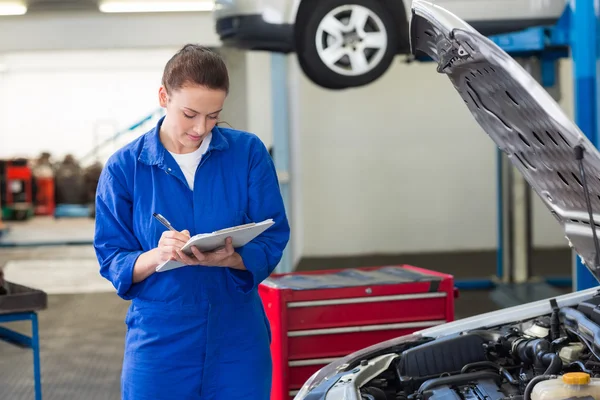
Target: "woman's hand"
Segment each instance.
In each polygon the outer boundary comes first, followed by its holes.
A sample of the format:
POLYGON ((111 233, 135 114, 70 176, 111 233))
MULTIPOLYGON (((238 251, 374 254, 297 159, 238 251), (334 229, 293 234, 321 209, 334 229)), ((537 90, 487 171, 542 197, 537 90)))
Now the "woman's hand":
POLYGON ((190 233, 186 230, 180 231, 164 231, 159 240, 157 248, 158 252, 158 260, 157 264, 167 261, 174 260, 184 262, 179 259, 178 253, 180 253, 180 249, 185 245, 190 238, 190 233))
POLYGON ((181 261, 178 256, 179 249, 189 240, 190 236, 189 231, 185 230, 180 232, 174 231, 167 231, 163 232, 158 242, 158 246, 140 255, 136 261, 133 273, 133 283, 137 283, 143 281, 155 272, 156 267, 164 262, 172 260, 181 261))
POLYGON ((229 267, 237 269, 245 269, 241 257, 234 249, 231 237, 228 237, 225 242, 225 247, 220 248, 209 252, 201 252, 194 246, 190 247, 193 253, 193 257, 183 253, 180 248, 177 250, 178 260, 188 265, 201 265, 214 266, 229 267))

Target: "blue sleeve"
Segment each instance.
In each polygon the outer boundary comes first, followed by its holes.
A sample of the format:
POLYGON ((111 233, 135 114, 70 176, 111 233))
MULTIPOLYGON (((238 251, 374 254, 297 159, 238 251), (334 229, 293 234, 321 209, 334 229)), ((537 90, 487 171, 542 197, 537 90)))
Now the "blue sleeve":
POLYGON ((100 274, 112 283, 116 290, 118 295, 124 299, 129 300, 134 297, 131 292, 134 265, 139 255, 143 253, 141 245, 135 236, 133 230, 133 204, 131 194, 127 189, 123 178, 119 179, 121 174, 115 172, 118 168, 110 168, 108 164, 101 173, 97 188, 96 198, 94 247, 100 266, 100 274))
POLYGON ((248 190, 248 217, 254 222, 259 222, 269 218, 273 219, 274 224, 251 242, 237 249, 247 270, 239 270, 228 268, 231 276, 239 289, 247 293, 257 288, 259 284, 271 274, 280 261, 290 236, 290 229, 276 171, 272 159, 263 143, 257 139, 257 144, 250 158, 248 190))

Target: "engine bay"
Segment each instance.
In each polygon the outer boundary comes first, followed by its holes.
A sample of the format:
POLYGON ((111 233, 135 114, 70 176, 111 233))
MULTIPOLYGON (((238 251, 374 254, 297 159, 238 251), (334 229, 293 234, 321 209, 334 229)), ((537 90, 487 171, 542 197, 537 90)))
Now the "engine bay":
MULTIPOLYGON (((476 329, 437 339, 426 339, 422 342, 405 344, 394 351, 393 357, 385 370, 360 386, 361 399, 367 400, 536 400, 532 396, 535 386, 546 380, 559 379, 568 373, 584 373, 569 375, 588 376, 593 380, 600 377, 600 294, 574 307, 558 307, 555 301, 550 300, 553 312, 534 319, 498 326, 476 329)), ((555 392, 553 399, 569 399, 574 396, 561 397, 561 393, 555 392)), ((589 399, 600 398, 582 394, 577 399, 589 399)), ((600 379, 596 383, 600 389, 600 379)), ((368 361, 362 360, 363 365, 368 361)))

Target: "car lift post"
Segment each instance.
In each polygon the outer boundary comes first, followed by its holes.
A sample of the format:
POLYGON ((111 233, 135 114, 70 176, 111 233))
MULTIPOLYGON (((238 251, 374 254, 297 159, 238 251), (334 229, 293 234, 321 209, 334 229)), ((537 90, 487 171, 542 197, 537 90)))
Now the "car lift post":
MULTIPOLYGON (((270 53, 271 65, 271 84, 272 118, 273 144, 273 158, 276 170, 278 175, 280 187, 288 219, 291 217, 290 164, 290 140, 292 127, 290 123, 290 99, 288 75, 288 58, 286 54, 270 53)), ((292 272, 292 267, 291 247, 292 243, 291 239, 284 251, 281 261, 275 270, 276 273, 285 273, 292 272)))
MULTIPOLYGON (((545 298, 561 295, 551 284, 547 276, 542 279, 533 276, 531 268, 533 234, 532 211, 532 190, 523 176, 512 164, 504 153, 498 149, 497 153, 498 173, 498 256, 496 286, 491 294, 492 299, 497 303, 505 307, 529 302, 545 298)), ((560 96, 560 89, 558 83, 557 60, 553 58, 535 57, 524 53, 520 56, 515 56, 516 59, 527 72, 545 87, 557 101, 560 96)))
MULTIPOLYGON (((559 54, 552 54, 553 50, 546 50, 546 48, 565 47, 569 48, 573 66, 575 123, 597 148, 599 147, 598 98, 598 70, 597 61, 600 54, 598 36, 598 2, 591 0, 571 0, 568 5, 563 15, 555 27, 545 28, 534 28, 527 31, 495 38, 497 43, 507 43, 521 52, 525 52, 532 43, 530 50, 538 55, 542 63, 542 83, 548 79, 549 63, 564 56, 559 54), (523 45, 519 45, 519 39, 530 39, 522 41, 523 45), (536 45, 536 34, 540 40, 536 45)), ((571 282, 572 288, 576 291, 598 286, 597 282, 573 251, 573 276, 571 282)), ((510 248, 507 252, 504 246, 507 235, 501 230, 509 224, 503 223, 499 229, 498 264, 498 279, 506 279, 507 273, 504 269, 509 264, 505 258, 514 250, 514 243, 508 242, 510 248)), ((499 194, 499 225, 504 219, 501 214, 507 210, 503 202, 506 197, 499 194)), ((561 284, 568 283, 568 279, 547 279, 548 283, 561 284)))
MULTIPOLYGON (((556 25, 535 27, 522 31, 489 37, 501 48, 516 59, 529 59, 523 67, 532 68, 531 60, 539 60, 539 68, 529 70, 547 90, 553 90, 556 83, 556 64, 558 59, 571 57, 573 64, 573 71, 575 98, 575 122, 598 148, 598 125, 596 63, 598 52, 596 0, 571 0, 556 25)), ((515 186, 510 177, 517 176, 503 164, 505 156, 498 150, 498 246, 496 275, 490 279, 458 280, 456 285, 461 289, 476 289, 493 287, 503 283, 526 283, 530 275, 527 257, 530 238, 527 225, 530 216, 523 217, 523 213, 518 213, 521 218, 515 218, 515 207, 529 207, 526 202, 515 203, 513 190, 515 186), (515 253, 521 254, 520 263, 514 264, 515 253), (515 232, 520 233, 520 240, 515 236, 515 232)), ((574 290, 586 289, 598 284, 577 257, 574 261, 573 277, 544 277, 545 283, 554 286, 572 286, 574 290)), ((520 285, 521 290, 528 285, 520 285)))
MULTIPOLYGON (((599 113, 597 107, 598 86, 597 75, 597 62, 599 54, 598 47, 598 0, 571 0, 570 4, 572 17, 570 26, 571 48, 571 54, 573 62, 574 86, 575 122, 596 148, 599 148, 598 133, 599 126, 598 121, 599 113)), ((573 252, 574 261, 573 276, 574 290, 582 290, 597 286, 598 283, 589 271, 582 263, 580 258, 573 252)))
POLYGON ((0 323, 7 323, 19 321, 31 321, 31 337, 16 331, 0 326, 0 340, 20 347, 32 349, 33 355, 33 369, 34 391, 34 396, 35 400, 42 400, 42 383, 40 357, 39 330, 38 316, 36 311, 26 311, 20 312, 0 314, 0 323))

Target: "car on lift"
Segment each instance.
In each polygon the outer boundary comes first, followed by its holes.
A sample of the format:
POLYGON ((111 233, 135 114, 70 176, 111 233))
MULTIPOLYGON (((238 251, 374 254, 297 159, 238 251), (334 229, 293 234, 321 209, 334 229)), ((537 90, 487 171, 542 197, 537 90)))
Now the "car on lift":
MULTIPOLYGON (((334 361, 313 374, 296 395, 295 400, 417 400, 600 399, 600 305, 600 290, 596 287, 462 319, 422 330, 368 347, 334 361)), ((410 29, 412 53, 424 53, 437 64, 437 72, 445 74, 483 130, 508 157, 563 228, 568 242, 595 278, 600 281, 600 248, 594 227, 600 227, 600 154, 543 87, 516 61, 488 38, 447 10, 422 0, 414 0, 410 29)))
MULTIPOLYGON (((396 55, 410 53, 408 30, 411 0, 216 0, 214 11, 216 31, 224 45, 245 49, 284 53, 295 52, 304 74, 317 85, 330 89, 342 89, 367 85, 382 76, 389 68, 396 55)), ((490 0, 486 1, 460 0, 436 0, 436 4, 444 7, 460 17, 484 35, 497 34, 522 30, 529 27, 554 24, 562 14, 567 0, 490 0)))

